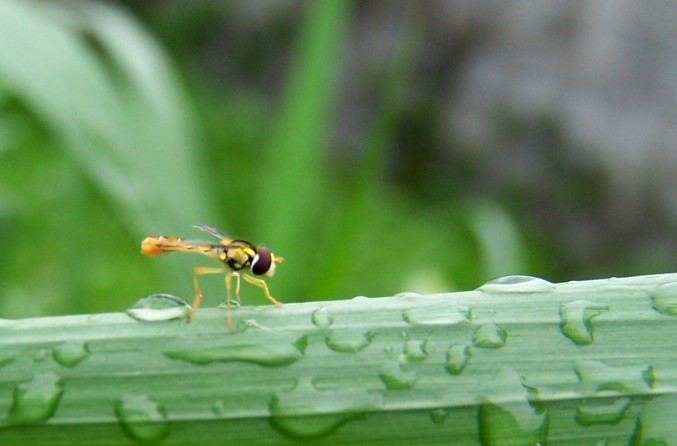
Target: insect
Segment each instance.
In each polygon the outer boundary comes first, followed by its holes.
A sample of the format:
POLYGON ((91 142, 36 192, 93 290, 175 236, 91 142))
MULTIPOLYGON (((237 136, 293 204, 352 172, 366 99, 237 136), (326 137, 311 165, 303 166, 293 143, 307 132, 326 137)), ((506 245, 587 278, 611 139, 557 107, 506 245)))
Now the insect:
POLYGON ((240 303, 240 278, 242 277, 245 281, 262 289, 267 299, 279 308, 282 304, 275 299, 270 293, 266 283, 263 279, 249 275, 246 271, 250 271, 255 276, 273 277, 277 263, 282 263, 284 259, 273 254, 267 246, 263 245, 255 246, 249 241, 231 238, 220 230, 210 226, 194 225, 199 229, 220 239, 218 243, 187 240, 179 237, 165 236, 154 236, 145 238, 141 244, 141 252, 148 256, 156 256, 175 251, 199 253, 225 264, 220 268, 200 266, 193 268, 192 274, 195 293, 195 297, 186 319, 190 321, 195 311, 199 308, 202 298, 202 294, 198 281, 198 276, 206 274, 225 274, 225 282, 227 293, 227 321, 228 327, 232 332, 233 328, 231 313, 231 282, 235 277, 235 296, 240 303))

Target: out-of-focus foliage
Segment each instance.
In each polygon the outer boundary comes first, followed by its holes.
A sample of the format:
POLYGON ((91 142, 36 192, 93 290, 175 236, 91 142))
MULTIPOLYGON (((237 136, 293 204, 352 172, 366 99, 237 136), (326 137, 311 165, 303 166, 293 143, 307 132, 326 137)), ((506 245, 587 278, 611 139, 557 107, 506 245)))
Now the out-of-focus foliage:
MULTIPOLYGON (((152 34, 121 8, 98 2, 55 3, 3 0, 0 7, 0 312, 5 317, 123 309, 144 294, 166 290, 191 300, 190 265, 210 263, 177 255, 152 260, 139 255, 139 240, 146 235, 162 234, 198 237, 189 224, 213 224, 239 237, 267 243, 287 260, 269 284, 274 295, 284 301, 392 294, 401 291, 440 291, 471 287, 500 274, 526 272, 541 273, 548 268, 537 262, 540 251, 529 248, 511 216, 495 202, 467 200, 455 190, 437 191, 445 200, 431 200, 397 190, 384 178, 402 110, 400 99, 411 90, 413 61, 421 38, 414 19, 402 25, 395 61, 377 87, 380 106, 368 125, 370 137, 355 172, 337 164, 329 152, 337 104, 341 94, 338 81, 353 13, 349 2, 319 2, 306 5, 294 37, 281 100, 273 108, 257 98, 241 94, 225 95, 197 85, 197 78, 180 79, 170 58, 152 34)), ((223 297, 222 279, 205 278, 206 305, 215 304, 223 297)), ((243 288, 245 303, 263 302, 258 289, 243 288)))

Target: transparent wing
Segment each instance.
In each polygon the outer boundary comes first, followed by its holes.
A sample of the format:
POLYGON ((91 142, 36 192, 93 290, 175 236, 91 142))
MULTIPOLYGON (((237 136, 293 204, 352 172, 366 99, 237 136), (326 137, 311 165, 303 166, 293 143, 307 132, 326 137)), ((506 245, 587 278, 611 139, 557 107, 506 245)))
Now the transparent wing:
POLYGON ((204 225, 193 225, 193 227, 197 228, 203 231, 220 239, 222 244, 229 244, 234 239, 220 230, 212 226, 204 225))

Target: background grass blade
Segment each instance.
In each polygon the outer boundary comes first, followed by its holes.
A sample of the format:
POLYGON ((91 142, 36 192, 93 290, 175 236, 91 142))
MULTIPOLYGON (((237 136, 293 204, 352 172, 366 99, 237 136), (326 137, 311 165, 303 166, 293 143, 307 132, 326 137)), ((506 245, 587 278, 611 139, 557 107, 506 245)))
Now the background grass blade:
POLYGON ((398 55, 381 87, 382 97, 370 129, 370 135, 363 153, 359 168, 351 180, 351 185, 344 208, 337 217, 339 221, 324 252, 322 265, 318 273, 317 281, 311 295, 325 297, 338 295, 339 286, 347 275, 348 265, 356 260, 355 253, 360 251, 359 239, 364 227, 364 222, 371 219, 373 215, 379 212, 376 204, 386 170, 387 156, 394 138, 397 119, 402 110, 402 99, 406 94, 413 68, 414 56, 420 41, 420 31, 412 22, 412 8, 408 8, 409 13, 400 33, 398 45, 398 55))
MULTIPOLYGON (((322 227, 315 223, 321 220, 322 208, 320 189, 329 185, 326 181, 326 154, 338 84, 336 80, 343 53, 349 21, 350 2, 317 2, 309 5, 290 72, 283 104, 265 152, 262 156, 261 170, 254 182, 259 199, 255 215, 251 222, 254 233, 264 235, 267 241, 289 260, 295 261, 311 255, 300 240, 316 237, 322 227)), ((280 288, 291 289, 293 295, 303 290, 303 270, 297 269, 279 277, 280 288)))
POLYGON ((192 130, 186 125, 185 100, 180 96, 169 65, 151 39, 120 11, 97 3, 78 4, 78 14, 62 15, 63 4, 45 8, 30 2, 7 1, 0 4, 0 74, 8 89, 25 101, 89 180, 121 207, 121 219, 128 221, 130 228, 158 227, 158 221, 166 221, 165 230, 184 229, 192 222, 210 217, 193 153, 196 147, 192 130), (89 42, 79 36, 82 27, 87 29, 89 42), (54 20, 63 16, 72 20, 54 20), (72 19, 81 19, 75 27, 72 19), (111 64, 116 70, 107 71, 111 64))

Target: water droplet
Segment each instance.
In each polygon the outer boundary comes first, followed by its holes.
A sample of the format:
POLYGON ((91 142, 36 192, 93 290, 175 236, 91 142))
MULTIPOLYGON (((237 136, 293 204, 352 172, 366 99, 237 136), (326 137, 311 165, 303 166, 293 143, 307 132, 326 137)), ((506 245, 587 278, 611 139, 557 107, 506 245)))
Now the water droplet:
POLYGON ((52 349, 42 348, 40 349, 39 349, 33 353, 33 360, 36 362, 42 362, 44 361, 48 358, 52 357, 52 349))
POLYGON ((406 300, 406 299, 411 298, 418 298, 422 296, 420 293, 407 291, 408 292, 401 292, 394 295, 393 298, 398 298, 406 300))
POLYGON ((119 400, 115 407, 115 413, 124 431, 131 439, 142 442, 159 442, 168 436, 170 427, 164 406, 150 399, 146 396, 128 395, 119 400))
POLYGON ((286 366, 295 362, 303 357, 307 343, 307 337, 303 336, 292 343, 276 343, 268 345, 259 344, 255 345, 241 344, 237 345, 219 344, 207 347, 172 350, 164 352, 165 356, 174 359, 182 360, 198 364, 208 364, 214 362, 247 362, 270 367, 286 366))
POLYGON ((491 348, 495 349, 503 347, 505 345, 507 337, 507 332, 493 323, 484 323, 477 328, 473 334, 473 343, 476 347, 485 348, 491 348))
POLYGON ((343 389, 327 391, 319 391, 309 381, 304 379, 298 382, 296 386, 289 392, 276 393, 270 403, 271 423, 274 428, 283 434, 294 439, 305 440, 323 437, 332 433, 348 422, 363 418, 366 414, 375 410, 383 405, 383 399, 381 395, 369 392, 366 388, 354 387, 343 389))
POLYGON ((370 298, 366 296, 359 295, 352 298, 351 301, 360 302, 362 302, 370 300, 370 298))
POLYGON ((543 415, 532 415, 541 423, 531 428, 523 428, 516 416, 515 410, 521 407, 516 404, 507 403, 500 406, 495 404, 487 404, 480 405, 479 415, 480 435, 480 444, 485 445, 507 444, 506 442, 509 438, 509 444, 524 445, 537 445, 546 444, 546 438, 548 421, 548 417, 543 415))
POLYGON ((582 426, 589 426, 595 424, 616 424, 623 419, 631 402, 630 398, 620 398, 608 404, 603 405, 595 404, 583 404, 578 407, 575 420, 582 426))
MULTIPOLYGON (((217 308, 226 309, 228 308, 228 305, 227 300, 223 300, 218 303, 217 308)), ((236 299, 232 299, 234 300, 231 300, 231 308, 241 307, 240 306, 241 304, 236 299)))
POLYGON ((445 367, 448 372, 453 375, 459 375, 467 365, 471 356, 470 345, 458 344, 449 347, 446 354, 446 362, 445 367))
POLYGON ((491 280, 477 289, 486 293, 530 293, 547 292, 551 291, 553 287, 552 283, 543 279, 535 277, 523 275, 510 275, 491 280))
POLYGON ((54 348, 52 353, 54 360, 61 365, 69 368, 73 367, 86 358, 89 353, 88 345, 84 342, 80 341, 67 341, 54 348))
POLYGON ((384 365, 381 369, 379 377, 389 390, 403 390, 412 388, 418 379, 417 375, 413 370, 409 371, 404 371, 399 363, 393 362, 384 365))
POLYGON ((222 400, 218 400, 213 403, 212 408, 212 413, 217 417, 222 417, 226 414, 226 410, 224 402, 222 400))
POLYGON ((467 322, 472 319, 470 308, 449 304, 434 305, 409 309, 403 312, 403 319, 407 322, 414 325, 424 325, 428 326, 443 325, 450 325, 467 322))
POLYGON ((312 313, 312 320, 313 324, 320 328, 327 328, 333 324, 334 320, 333 316, 329 312, 325 307, 321 307, 317 309, 312 313))
POLYGON ((449 414, 449 410, 444 408, 438 408, 430 411, 429 414, 432 421, 436 424, 441 424, 445 422, 447 417, 449 414))
POLYGON ((392 353, 393 349, 393 348, 391 344, 386 344, 384 347, 384 352, 388 354, 392 353))
POLYGON ((597 316, 604 312, 609 310, 609 306, 599 304, 585 300, 578 300, 567 303, 561 305, 559 310, 561 321, 561 329, 563 334, 577 345, 588 345, 592 343, 593 339, 593 330, 591 322, 592 318, 597 316))
POLYGON ((5 366, 13 362, 15 358, 11 357, 5 357, 7 358, 0 359, 0 369, 5 366))
POLYGON ((157 321, 163 321, 175 319, 182 319, 186 317, 191 308, 191 306, 180 298, 169 294, 152 294, 142 298, 129 308, 126 312, 129 316, 137 320, 150 322, 157 321))
POLYGON ((480 442, 484 445, 504 444, 506 439, 510 439, 510 444, 528 444, 533 445, 546 444, 546 437, 548 429, 549 419, 547 412, 541 412, 533 407, 529 400, 529 390, 525 387, 522 377, 514 370, 505 368, 499 370, 495 377, 495 384, 501 388, 501 394, 506 394, 509 388, 511 397, 508 401, 493 401, 490 395, 485 395, 484 398, 487 402, 481 405, 479 411, 480 442))
POLYGON ((677 282, 670 282, 659 286, 651 292, 651 299, 654 309, 663 314, 671 316, 677 316, 677 282))
POLYGON ((31 380, 17 385, 14 389, 13 400, 12 406, 9 411, 8 418, 9 422, 15 424, 21 424, 41 422, 51 417, 54 413, 64 390, 62 379, 52 372, 37 373, 31 380))
POLYGON ((373 332, 362 333, 353 331, 337 331, 326 337, 326 345, 333 351, 341 353, 356 353, 362 350, 371 344, 374 334, 373 332))
POLYGON ((673 422, 677 411, 677 394, 667 394, 655 398, 645 404, 638 418, 633 436, 633 444, 642 445, 673 445, 677 436, 677 423, 673 422))
POLYGON ((425 341, 421 340, 409 340, 405 342, 403 356, 403 360, 410 362, 418 362, 423 361, 428 358, 427 346, 425 341))
POLYGON ((580 382, 597 391, 603 391, 607 390, 623 392, 646 392, 647 388, 652 388, 655 384, 655 375, 653 367, 649 365, 641 366, 610 366, 601 361, 595 360, 579 360, 575 362, 574 370, 578 377, 580 382))

